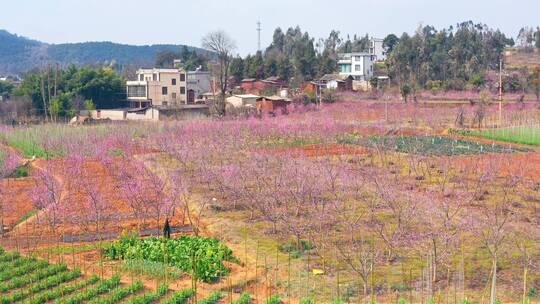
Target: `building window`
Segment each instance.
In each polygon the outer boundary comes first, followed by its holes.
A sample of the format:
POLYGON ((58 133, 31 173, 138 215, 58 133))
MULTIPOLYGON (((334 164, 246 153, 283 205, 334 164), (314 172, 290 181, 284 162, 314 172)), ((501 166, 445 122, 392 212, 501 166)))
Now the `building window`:
POLYGON ((356 61, 361 61, 362 60, 362 56, 355 56, 354 59, 356 61))
POLYGON ((186 75, 184 74, 180 74, 180 80, 181 82, 185 82, 186 78, 186 75))
POLYGON ((168 88, 166 87, 162 87, 162 95, 167 95, 168 93, 168 88))
POLYGON ((351 65, 349 64, 344 64, 340 65, 340 72, 343 73, 350 73, 351 71, 351 65))
POLYGON ((154 73, 152 77, 154 77, 152 79, 153 81, 157 81, 157 77, 158 79, 157 74, 154 73))
POLYGON ((162 104, 163 106, 167 106, 168 104, 168 102, 167 101, 163 101, 162 104))
POLYGON ((177 96, 175 92, 173 92, 172 95, 172 99, 176 99, 177 97, 177 96))
POLYGON ((176 80, 174 77, 172 80, 172 85, 175 86, 176 84, 176 80))
POLYGON ((141 81, 145 80, 144 79, 144 75, 143 74, 139 75, 140 82, 141 81))
POLYGON ((184 87, 180 87, 180 94, 184 95, 185 93, 186 95, 186 88, 184 87))
POLYGON ((141 85, 137 85, 135 86, 128 86, 127 88, 127 92, 128 98, 135 97, 146 97, 146 86, 141 85))
POLYGON ((358 72, 362 71, 362 69, 361 65, 355 65, 355 71, 358 72))

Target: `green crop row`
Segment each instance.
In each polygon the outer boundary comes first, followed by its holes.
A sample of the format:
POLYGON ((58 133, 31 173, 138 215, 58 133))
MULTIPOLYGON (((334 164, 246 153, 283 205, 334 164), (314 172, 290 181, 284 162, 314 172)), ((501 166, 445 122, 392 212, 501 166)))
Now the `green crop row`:
POLYGON ((63 285, 51 290, 47 290, 39 294, 34 295, 32 298, 25 301, 24 304, 42 304, 47 302, 53 300, 63 297, 72 293, 95 283, 99 281, 99 277, 97 275, 93 275, 88 278, 84 280, 67 285, 63 285))
POLYGON ((117 287, 120 282, 120 275, 115 275, 109 279, 101 281, 97 285, 82 292, 76 294, 64 299, 60 299, 53 302, 56 304, 78 304, 91 299, 99 295, 104 294, 109 292, 113 289, 117 287))
POLYGON ((227 261, 238 262, 228 247, 222 244, 217 239, 192 236, 186 236, 170 239, 159 238, 153 237, 141 239, 135 236, 130 236, 124 235, 117 241, 112 243, 104 249, 105 256, 111 259, 132 260, 143 260, 163 263, 178 267, 181 270, 188 273, 194 273, 197 278, 201 279, 205 282, 212 282, 217 280, 228 273, 229 269, 224 266, 223 261, 227 261))
POLYGON ((48 262, 46 260, 30 259, 24 259, 22 264, 19 266, 13 266, 4 270, 0 272, 0 282, 12 279, 12 278, 21 276, 25 274, 29 273, 38 269, 44 268, 48 266, 48 262))
POLYGON ((213 304, 218 302, 222 297, 223 296, 222 292, 218 291, 214 291, 208 296, 197 301, 197 304, 213 304))
POLYGON ((33 282, 35 282, 64 271, 67 269, 67 265, 64 263, 59 263, 61 264, 51 265, 46 268, 40 269, 34 272, 24 275, 20 277, 12 278, 14 279, 1 283, 0 284, 0 291, 5 292, 10 291, 8 290, 19 288, 27 285, 33 282))
POLYGON ((156 301, 161 297, 167 293, 168 289, 168 285, 164 284, 161 284, 156 291, 148 292, 141 295, 133 298, 126 302, 124 303, 129 304, 150 304, 156 301))
POLYGON ((43 290, 49 289, 55 286, 57 286, 63 283, 68 282, 81 276, 81 272, 78 268, 73 270, 59 273, 55 275, 46 278, 24 289, 20 289, 13 293, 8 296, 0 296, 0 303, 5 304, 17 302, 27 298, 27 297, 43 290))
POLYGON ((186 303, 188 299, 192 297, 194 294, 194 290, 190 288, 186 289, 183 289, 174 293, 171 297, 162 301, 161 304, 182 304, 186 303))
POLYGON ((20 258, 20 254, 17 252, 8 252, 0 256, 0 262, 10 262, 15 260, 19 258, 20 258))
POLYGON ((136 281, 130 285, 123 287, 119 287, 110 292, 108 295, 102 298, 93 300, 88 303, 92 304, 113 304, 119 302, 130 295, 135 293, 143 288, 143 283, 140 281, 136 281))
POLYGON ((23 258, 20 256, 15 256, 17 257, 13 257, 13 259, 4 261, 0 261, 0 271, 4 271, 13 267, 18 267, 25 264, 28 260, 27 258, 23 258))

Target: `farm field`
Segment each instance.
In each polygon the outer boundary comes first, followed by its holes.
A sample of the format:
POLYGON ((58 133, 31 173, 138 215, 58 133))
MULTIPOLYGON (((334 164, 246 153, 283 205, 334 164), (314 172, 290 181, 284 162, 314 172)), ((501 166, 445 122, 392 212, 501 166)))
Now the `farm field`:
MULTIPOLYGON (((44 259, 22 256, 15 252, 7 252, 1 249, 0 260, 0 303, 7 303, 91 303, 95 304, 114 303, 185 303, 196 298, 195 291, 189 287, 175 291, 169 289, 167 282, 159 284, 154 290, 146 288, 142 281, 132 279, 130 283, 123 281, 119 273, 107 278, 101 277, 96 274, 83 274, 80 268, 69 269, 65 262, 51 263, 44 259)), ((199 299, 196 303, 215 303, 224 296, 223 292, 215 291, 207 297, 199 299)))
MULTIPOLYGON (((93 303, 322 303, 485 303, 493 292, 502 303, 535 303, 540 301, 540 187, 540 153, 534 141, 519 142, 520 138, 533 138, 537 132, 526 126, 516 133, 509 129, 476 129, 478 105, 381 103, 365 100, 291 108, 288 115, 258 118, 236 118, 79 126, 53 124, 24 127, 0 127, 0 192, 3 251, 0 260, 0 287, 2 303, 24 302, 93 303), (21 166, 28 168, 26 177, 10 175, 21 166), (9 275, 28 272, 34 277, 20 280, 9 275), (163 237, 164 231, 172 233, 170 239, 163 237)), ((521 120, 532 126, 540 124, 540 112, 534 104, 504 106, 506 126, 521 120)), ((498 118, 496 105, 486 107, 483 125, 487 127, 498 118)))
POLYGON ((461 134, 468 136, 473 136, 513 143, 529 145, 536 146, 540 146, 540 125, 524 125, 522 126, 517 126, 502 128, 481 130, 459 131, 455 131, 456 133, 461 134))

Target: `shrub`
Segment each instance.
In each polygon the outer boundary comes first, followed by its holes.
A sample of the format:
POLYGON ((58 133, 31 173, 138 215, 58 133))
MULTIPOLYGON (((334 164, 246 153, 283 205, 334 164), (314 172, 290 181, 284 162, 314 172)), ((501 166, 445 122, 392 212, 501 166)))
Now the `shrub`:
POLYGON ((402 96, 405 102, 409 101, 408 100, 408 97, 411 92, 411 89, 409 85, 407 84, 403 84, 400 89, 401 96, 402 96))
POLYGON ((130 285, 125 287, 115 289, 109 294, 106 297, 93 300, 88 303, 92 304, 112 304, 116 303, 134 293, 142 289, 143 285, 141 281, 136 281, 130 285))
POLYGON ((314 300, 310 298, 304 298, 300 300, 300 304, 314 304, 314 300))
POLYGON ((438 92, 442 87, 442 81, 438 80, 428 80, 426 83, 426 88, 434 92, 438 92))
POLYGON ((11 173, 6 177, 8 178, 12 178, 12 179, 28 177, 29 175, 29 169, 27 165, 23 166, 19 166, 11 173))
POLYGON ((183 289, 174 293, 171 297, 160 303, 163 304, 182 304, 186 303, 188 299, 192 297, 194 294, 194 290, 190 288, 188 289, 183 289))
POLYGON ((282 297, 278 294, 273 294, 264 302, 267 304, 278 304, 282 303, 281 298, 282 297))
POLYGON ((216 303, 221 299, 222 295, 223 294, 219 291, 213 291, 208 297, 204 298, 201 299, 197 301, 197 304, 212 304, 216 303))
POLYGON ((237 300, 233 301, 233 304, 248 304, 250 303, 251 297, 249 293, 245 292, 240 295, 240 296, 237 300))
POLYGON ((168 290, 168 285, 164 284, 163 284, 159 286, 157 290, 152 292, 148 292, 142 295, 133 298, 126 302, 126 304, 150 304, 154 302, 165 294, 168 290))
POLYGON ((478 88, 484 85, 485 83, 485 78, 484 74, 480 73, 476 73, 478 74, 474 74, 469 81, 474 87, 478 88))
POLYGON ((326 103, 332 103, 336 102, 337 98, 336 91, 333 89, 327 89, 329 90, 325 90, 322 95, 322 101, 326 103))

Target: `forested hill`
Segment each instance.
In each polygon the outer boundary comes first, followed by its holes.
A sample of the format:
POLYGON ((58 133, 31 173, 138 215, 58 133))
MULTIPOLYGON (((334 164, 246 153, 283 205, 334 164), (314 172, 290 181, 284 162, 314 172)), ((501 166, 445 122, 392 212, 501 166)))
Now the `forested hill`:
MULTIPOLYGON (((120 44, 109 42, 94 42, 59 44, 50 44, 30 39, 10 33, 4 30, 0 30, 0 75, 14 75, 21 74, 34 68, 38 68, 44 65, 55 63, 65 66, 72 63, 77 65, 94 64, 101 64, 115 62, 120 65, 127 64, 132 64, 138 66, 152 66, 154 62, 157 53, 164 50, 170 50, 179 51, 184 45, 155 45, 139 46, 120 44)), ((194 50, 204 52, 201 48, 188 47, 189 50, 194 50)))

